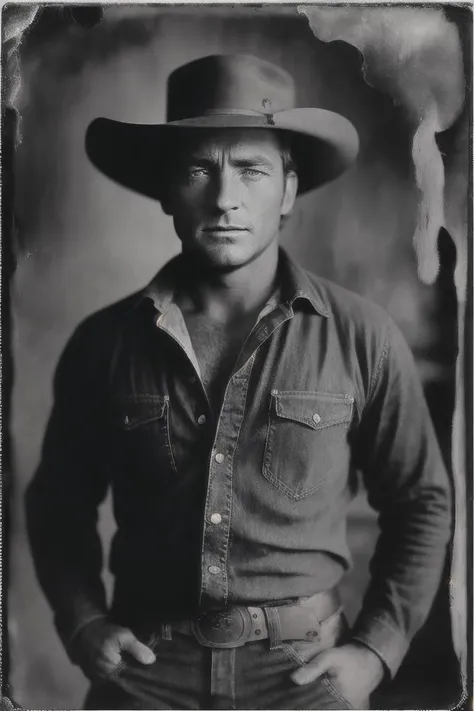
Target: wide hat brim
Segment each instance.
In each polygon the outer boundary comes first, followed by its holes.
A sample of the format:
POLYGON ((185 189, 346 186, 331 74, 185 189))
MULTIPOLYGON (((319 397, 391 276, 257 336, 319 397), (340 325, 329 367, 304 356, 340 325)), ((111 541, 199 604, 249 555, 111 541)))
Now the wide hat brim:
POLYGON ((178 132, 183 129, 242 128, 277 130, 291 135, 292 156, 296 164, 299 182, 298 193, 302 194, 338 177, 352 164, 358 153, 359 141, 356 129, 346 118, 334 112, 316 108, 296 108, 278 112, 271 115, 241 111, 216 113, 159 124, 131 124, 105 118, 97 118, 89 126, 86 135, 86 152, 90 160, 102 173, 123 186, 151 198, 159 200, 163 181, 160 177, 160 157, 178 132))

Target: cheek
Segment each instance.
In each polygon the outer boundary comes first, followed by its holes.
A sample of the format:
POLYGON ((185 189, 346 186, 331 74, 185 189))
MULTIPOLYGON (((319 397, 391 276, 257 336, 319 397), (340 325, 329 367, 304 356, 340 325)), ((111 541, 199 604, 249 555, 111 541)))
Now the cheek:
POLYGON ((280 211, 282 203, 282 197, 278 192, 276 195, 274 190, 261 190, 248 194, 247 205, 247 209, 252 216, 255 224, 260 224, 264 230, 267 225, 269 229, 276 223, 280 222, 280 211))
POLYGON ((201 190, 195 188, 181 191, 174 196, 172 207, 172 211, 175 218, 181 222, 192 222, 198 219, 204 208, 205 204, 205 196, 201 190))

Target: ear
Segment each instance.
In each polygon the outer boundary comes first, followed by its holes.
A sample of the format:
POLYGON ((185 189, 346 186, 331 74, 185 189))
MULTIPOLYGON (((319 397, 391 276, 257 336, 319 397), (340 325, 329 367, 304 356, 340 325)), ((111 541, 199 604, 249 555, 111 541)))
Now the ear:
POLYGON ((292 211, 296 197, 297 193, 298 185, 298 178, 296 172, 290 171, 285 177, 285 186, 281 209, 280 213, 282 217, 288 215, 292 211))

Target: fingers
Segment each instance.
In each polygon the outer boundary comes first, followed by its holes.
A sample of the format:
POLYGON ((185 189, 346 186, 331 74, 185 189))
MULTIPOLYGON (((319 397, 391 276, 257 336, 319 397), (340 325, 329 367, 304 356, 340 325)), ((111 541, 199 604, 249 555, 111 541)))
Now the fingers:
POLYGON ((332 665, 333 657, 331 650, 322 652, 315 657, 303 667, 292 673, 291 678, 296 684, 303 685, 312 682, 327 672, 332 665))
POLYGON ((120 653, 120 647, 117 643, 113 644, 108 642, 104 647, 99 657, 104 664, 108 666, 113 667, 117 665, 122 661, 122 657, 120 653))
POLYGON ((155 662, 156 658, 151 649, 137 639, 131 631, 128 631, 127 634, 122 636, 120 640, 121 650, 129 653, 139 662, 147 665, 155 662))
POLYGON ((123 655, 125 653, 131 656, 141 664, 152 664, 156 659, 151 649, 139 641, 130 628, 109 624, 97 626, 95 630, 91 628, 88 637, 84 639, 77 658, 83 672, 91 679, 97 676, 107 676, 113 673, 121 667, 124 660, 123 655))

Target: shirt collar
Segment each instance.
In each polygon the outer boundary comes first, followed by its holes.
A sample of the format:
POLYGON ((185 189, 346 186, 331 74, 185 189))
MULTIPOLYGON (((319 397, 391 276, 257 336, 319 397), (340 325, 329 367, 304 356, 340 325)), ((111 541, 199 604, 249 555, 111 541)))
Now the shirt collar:
POLYGON ((296 263, 287 253, 283 248, 280 248, 279 271, 280 269, 280 282, 282 286, 282 301, 287 303, 292 308, 298 305, 298 301, 305 301, 310 303, 316 313, 325 317, 329 317, 331 313, 329 306, 324 297, 322 289, 314 277, 311 279, 309 274, 296 263))
MULTIPOLYGON (((280 247, 279 266, 282 302, 292 309, 296 307, 300 301, 307 301, 320 316, 330 317, 330 309, 319 285, 316 280, 310 279, 309 275, 296 262, 292 260, 284 249, 280 247)), ((183 276, 183 260, 181 255, 177 255, 167 262, 164 266, 138 295, 137 305, 143 303, 145 299, 151 300, 156 310, 164 314, 173 302, 177 283, 183 276)))
POLYGON ((174 257, 164 265, 142 292, 140 301, 147 299, 151 299, 156 310, 164 314, 170 305, 174 300, 175 291, 183 271, 183 262, 181 254, 174 257))

